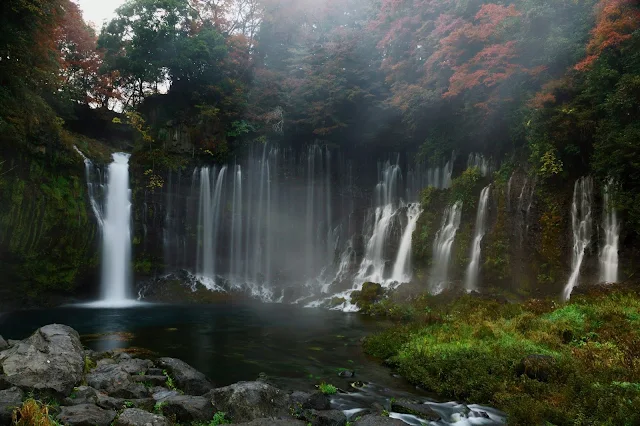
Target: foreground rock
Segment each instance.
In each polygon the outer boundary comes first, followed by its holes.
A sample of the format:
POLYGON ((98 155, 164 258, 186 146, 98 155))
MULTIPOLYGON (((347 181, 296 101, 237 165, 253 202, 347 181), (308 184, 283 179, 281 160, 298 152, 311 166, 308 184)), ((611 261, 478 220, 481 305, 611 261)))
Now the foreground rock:
POLYGON ((170 422, 165 417, 153 414, 140 409, 130 408, 132 409, 125 409, 118 417, 115 423, 115 426, 169 426, 170 422))
POLYGON ((208 398, 201 396, 177 395, 163 400, 160 404, 162 414, 175 420, 179 423, 188 423, 198 421, 206 421, 213 418, 215 411, 208 398))
POLYGON ((0 351, 7 349, 9 346, 9 345, 1 335, 0 337, 0 351))
POLYGON ((135 398, 133 399, 148 397, 149 393, 148 389, 141 383, 135 383, 129 374, 118 364, 103 364, 94 369, 86 377, 86 381, 88 385, 96 389, 104 391, 111 396, 126 398, 135 398))
POLYGON ((290 398, 286 393, 272 386, 262 382, 256 381, 254 382, 241 382, 225 387, 213 390, 207 394, 215 410, 225 412, 231 420, 238 423, 245 422, 260 418, 272 418, 285 417, 289 415, 289 406, 290 398))
POLYGON ((353 422, 353 426, 407 426, 403 421, 383 416, 379 416, 370 414, 364 416, 353 422))
POLYGON ((83 404, 69 407, 62 407, 60 414, 56 417, 62 424, 73 426, 109 426, 115 418, 117 414, 115 411, 102 409, 92 404, 83 404))
POLYGON ((159 366, 168 370, 177 386, 187 394, 192 395, 202 395, 213 389, 213 385, 207 380, 206 376, 183 361, 173 358, 161 358, 156 361, 159 366))
POLYGON ((256 419, 249 422, 241 423, 238 425, 247 426, 307 426, 306 422, 300 420, 290 419, 256 419))
POLYGON ((53 324, 40 328, 30 337, 17 343, 12 347, 0 353, 0 365, 6 376, 5 380, 9 383, 25 390, 31 390, 41 393, 48 393, 59 396, 66 396, 81 382, 84 366, 84 352, 77 332, 68 326, 53 324))
POLYGON ((398 413, 407 414, 411 414, 419 417, 425 420, 434 421, 439 421, 441 418, 439 414, 432 409, 426 404, 418 403, 404 399, 399 399, 401 400, 395 401, 391 405, 391 410, 398 413))
POLYGON ((11 416, 14 409, 15 408, 20 406, 23 398, 25 394, 19 388, 15 387, 6 390, 0 391, 0 424, 11 424, 11 416))

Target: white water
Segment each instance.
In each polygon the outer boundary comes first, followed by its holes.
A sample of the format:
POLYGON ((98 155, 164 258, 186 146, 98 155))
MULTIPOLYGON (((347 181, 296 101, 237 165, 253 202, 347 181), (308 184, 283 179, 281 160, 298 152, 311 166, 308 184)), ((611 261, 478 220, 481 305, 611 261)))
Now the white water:
POLYGON ((131 304, 130 293, 131 267, 131 208, 129 182, 129 154, 117 153, 112 155, 114 161, 109 165, 106 195, 106 206, 102 229, 102 261, 101 306, 117 306, 131 304))
POLYGON ((407 208, 407 216, 408 222, 403 234, 394 266, 391 278, 391 281, 402 283, 410 282, 412 277, 410 259, 411 251, 412 235, 416 228, 417 222, 423 210, 422 209, 419 203, 412 203, 407 208))
POLYGON ((447 207, 444 214, 442 224, 440 229, 436 234, 433 247, 433 264, 431 274, 431 291, 435 294, 439 293, 447 287, 448 283, 448 274, 451 255, 451 249, 455 239, 456 234, 461 222, 462 202, 458 201, 453 206, 447 207))
POLYGON ((591 241, 592 229, 592 203, 593 183, 591 177, 584 177, 577 180, 574 187, 574 191, 571 214, 573 239, 572 264, 572 272, 563 292, 563 299, 568 300, 574 287, 578 285, 580 270, 586 250, 591 241))
POLYGON ((490 189, 490 185, 482 190, 478 204, 478 208, 476 218, 474 238, 472 243, 471 258, 466 274, 465 287, 467 291, 477 290, 481 256, 481 244, 486 232, 486 221, 490 189))
POLYGON ((478 168, 481 174, 485 177, 489 174, 493 172, 493 168, 492 161, 486 158, 481 154, 475 153, 470 153, 468 159, 467 164, 467 168, 478 168))
POLYGON ((610 194, 613 183, 610 181, 605 184, 603 192, 603 228, 605 235, 604 246, 599 255, 600 265, 600 282, 611 283, 616 283, 618 280, 618 256, 619 242, 620 224, 617 217, 617 213, 613 205, 610 194))

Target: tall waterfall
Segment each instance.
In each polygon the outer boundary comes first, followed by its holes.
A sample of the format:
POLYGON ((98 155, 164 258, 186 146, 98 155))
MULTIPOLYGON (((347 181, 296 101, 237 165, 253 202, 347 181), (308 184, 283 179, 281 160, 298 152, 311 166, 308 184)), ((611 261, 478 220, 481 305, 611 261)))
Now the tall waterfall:
POLYGON ((200 170, 200 184, 199 207, 198 226, 200 230, 201 241, 198 247, 197 274, 203 284, 210 288, 216 288, 215 258, 217 251, 217 246, 219 238, 219 228, 221 204, 221 197, 224 179, 226 172, 226 165, 218 170, 216 167, 212 169, 205 167, 200 170))
POLYGON ((476 153, 470 153, 468 159, 467 164, 467 168, 478 168, 481 174, 485 177, 493 171, 493 165, 491 160, 486 158, 482 154, 476 153))
POLYGON ((106 202, 105 215, 102 222, 102 258, 101 262, 102 272, 102 304, 117 305, 125 303, 130 298, 131 262, 131 208, 129 182, 129 154, 116 153, 112 155, 113 161, 109 166, 106 193, 106 202))
POLYGON ((431 289, 433 293, 439 293, 448 285, 448 274, 451 257, 451 249, 455 239, 456 234, 461 222, 462 202, 458 201, 452 206, 446 208, 441 227, 436 234, 433 246, 433 263, 430 280, 431 289))
POLYGON ((618 280, 618 252, 619 242, 620 224, 618 220, 616 211, 611 199, 611 190, 614 182, 610 181, 605 184, 603 192, 603 229, 605 234, 604 245, 600 253, 599 262, 600 260, 600 281, 607 283, 616 283, 618 280))
POLYGON ((412 235, 416 228, 417 222, 422 212, 422 209, 419 203, 413 203, 408 206, 407 211, 407 216, 408 222, 404 231, 398 251, 391 278, 391 281, 400 282, 402 283, 411 281, 411 267, 410 262, 412 235))
POLYGON ((490 186, 490 184, 482 190, 478 204, 478 208, 476 218, 474 238, 472 243, 471 254, 471 259, 466 274, 465 287, 467 291, 477 290, 478 279, 480 266, 481 254, 481 244, 486 232, 486 224, 490 186))
POLYGON ((574 187, 574 192, 571 213, 573 240, 572 263, 572 271, 569 280, 564 289, 563 296, 565 300, 569 299, 573 288, 578 285, 580 270, 586 250, 591 241, 592 231, 592 214, 593 182, 591 177, 584 177, 577 180, 574 187))

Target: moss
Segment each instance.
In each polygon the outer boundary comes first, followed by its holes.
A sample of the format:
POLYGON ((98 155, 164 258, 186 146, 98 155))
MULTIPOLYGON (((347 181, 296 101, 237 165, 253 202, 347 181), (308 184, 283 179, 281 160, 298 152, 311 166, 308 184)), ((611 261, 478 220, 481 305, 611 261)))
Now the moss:
POLYGON ((478 168, 469 168, 456 178, 452 180, 452 183, 449 195, 449 204, 453 204, 458 201, 463 201, 463 212, 475 212, 477 201, 477 195, 479 192, 482 176, 478 168))
POLYGON ((365 282, 362 286, 361 290, 352 292, 350 298, 351 298, 351 302, 363 310, 367 310, 371 305, 380 299, 383 294, 383 290, 381 285, 377 283, 369 282, 365 282))
POLYGON ((640 402, 640 364, 638 358, 640 351, 640 296, 637 288, 609 287, 573 297, 569 304, 559 305, 551 301, 530 301, 523 304, 507 304, 484 298, 465 296, 443 305, 434 304, 426 309, 418 306, 425 301, 433 302, 437 299, 429 296, 413 302, 417 313, 412 322, 396 326, 365 340, 364 349, 368 353, 386 360, 410 381, 444 397, 492 405, 507 412, 509 424, 538 425, 547 422, 558 425, 630 425, 640 423, 640 414, 635 408, 640 402), (545 367, 536 374, 528 374, 525 360, 543 360, 545 367))
POLYGON ((540 232, 536 244, 540 265, 538 269, 537 279, 539 284, 548 286, 561 280, 566 273, 563 262, 565 255, 567 246, 558 237, 564 235, 568 225, 566 212, 570 211, 569 206, 570 196, 563 194, 553 187, 547 186, 539 186, 536 196, 540 200, 541 210, 539 217, 540 232))
POLYGON ((495 182, 493 189, 494 197, 497 201, 497 210, 495 224, 485 237, 483 248, 485 258, 484 263, 484 274, 489 277, 495 282, 500 283, 506 281, 510 277, 509 266, 511 262, 509 234, 508 229, 508 215, 504 193, 505 187, 505 183, 495 182))
POLYGON ((423 211, 416 224, 416 228, 412 237, 412 251, 413 261, 418 268, 423 270, 429 267, 432 254, 432 248, 433 240, 437 231, 440 226, 442 211, 446 203, 446 191, 438 190, 432 187, 428 187, 423 190, 421 194, 421 204, 423 211))

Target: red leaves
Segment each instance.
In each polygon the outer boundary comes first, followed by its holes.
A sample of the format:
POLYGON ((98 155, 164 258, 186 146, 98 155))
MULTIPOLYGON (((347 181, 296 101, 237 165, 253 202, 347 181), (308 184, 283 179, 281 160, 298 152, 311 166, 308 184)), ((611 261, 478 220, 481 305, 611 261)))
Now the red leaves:
POLYGON ((575 70, 582 71, 587 69, 594 63, 604 50, 610 47, 615 46, 630 38, 632 33, 640 27, 640 13, 635 0, 601 0, 596 7, 597 13, 596 25, 592 32, 592 36, 587 46, 587 50, 588 56, 575 66, 575 70))

